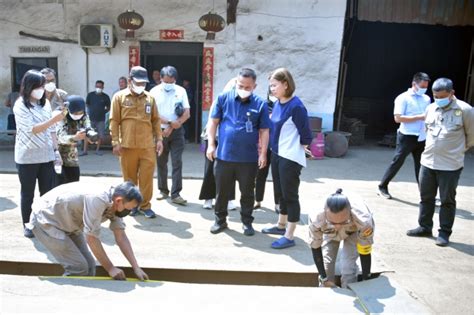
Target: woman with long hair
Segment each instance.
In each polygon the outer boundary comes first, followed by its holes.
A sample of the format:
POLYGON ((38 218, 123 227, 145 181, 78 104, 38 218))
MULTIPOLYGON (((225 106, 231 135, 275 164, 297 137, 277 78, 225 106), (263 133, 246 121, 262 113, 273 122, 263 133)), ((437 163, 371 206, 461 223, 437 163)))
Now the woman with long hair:
POLYGON ((31 238, 34 237, 30 229, 25 225, 29 222, 36 184, 38 180, 40 196, 44 194, 53 188, 55 184, 54 160, 60 159, 57 149, 56 135, 54 125, 65 117, 63 113, 59 111, 52 114, 49 102, 46 98, 44 93, 45 77, 39 71, 33 70, 29 70, 25 74, 21 82, 20 93, 20 97, 15 101, 14 110, 17 128, 15 147, 15 161, 17 166, 19 178, 21 186, 21 204, 22 220, 24 228, 24 236, 31 238))

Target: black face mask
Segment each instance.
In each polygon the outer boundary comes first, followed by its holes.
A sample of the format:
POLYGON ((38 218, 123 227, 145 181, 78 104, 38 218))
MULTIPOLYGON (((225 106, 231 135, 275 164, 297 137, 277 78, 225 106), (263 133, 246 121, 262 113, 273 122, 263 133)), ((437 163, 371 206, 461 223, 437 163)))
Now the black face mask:
POLYGON ((115 213, 116 216, 122 218, 130 214, 131 213, 131 209, 123 209, 122 211, 118 212, 115 213))

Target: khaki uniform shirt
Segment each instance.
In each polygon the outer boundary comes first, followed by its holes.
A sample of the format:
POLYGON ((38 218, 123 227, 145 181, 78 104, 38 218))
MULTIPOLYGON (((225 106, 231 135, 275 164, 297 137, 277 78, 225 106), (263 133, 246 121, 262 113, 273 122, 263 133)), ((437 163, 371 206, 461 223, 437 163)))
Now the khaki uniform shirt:
POLYGON ((129 148, 150 148, 155 146, 157 140, 162 140, 160 124, 160 120, 157 107, 154 98, 146 91, 139 95, 133 93, 127 88, 116 93, 113 97, 110 114, 110 128, 112 139, 112 145, 121 144, 122 147, 129 148))
POLYGON ((78 130, 82 128, 90 128, 91 124, 88 115, 84 115, 81 119, 77 120, 71 120, 66 117, 61 121, 56 124, 56 128, 58 144, 58 148, 63 161, 63 165, 69 167, 78 167, 79 165, 78 151, 77 146, 77 142, 74 138, 78 130))
MULTIPOLYGON (((352 207, 351 212, 351 222, 341 227, 341 229, 337 231, 332 224, 327 221, 324 210, 309 218, 309 245, 313 248, 318 248, 326 244, 331 241, 342 241, 354 233, 357 233, 358 243, 365 246, 373 244, 374 223, 372 214, 363 201, 360 198, 348 197, 352 207)), ((324 209, 323 205, 320 209, 324 209)))
POLYGON ((93 185, 88 185, 78 182, 75 182, 61 185, 53 189, 38 199, 33 205, 33 210, 30 219, 30 223, 33 227, 40 225, 42 229, 52 237, 58 239, 65 239, 67 234, 75 234, 83 232, 86 234, 99 238, 100 234, 101 223, 110 220, 110 229, 125 229, 125 225, 122 219, 115 216, 111 209, 113 203, 112 200, 113 187, 104 190, 93 185))
POLYGON ((465 151, 474 145, 474 109, 468 104, 460 100, 454 99, 446 109, 440 108, 434 103, 427 108, 425 122, 427 135, 425 147, 421 157, 421 164, 426 167, 431 169, 438 170, 453 171, 458 170, 464 166, 464 157, 465 151))

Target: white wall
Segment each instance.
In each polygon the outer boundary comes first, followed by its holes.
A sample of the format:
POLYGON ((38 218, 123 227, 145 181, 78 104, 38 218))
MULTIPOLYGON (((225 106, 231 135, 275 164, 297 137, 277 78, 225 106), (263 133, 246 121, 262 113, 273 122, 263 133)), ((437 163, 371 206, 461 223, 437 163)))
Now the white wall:
MULTIPOLYGON (((267 77, 271 70, 283 66, 288 68, 295 78, 297 87, 296 93, 304 102, 310 114, 323 117, 323 128, 332 130, 332 117, 334 110, 346 0, 240 0, 238 7, 237 22, 216 35, 216 41, 206 41, 204 46, 215 47, 214 96, 218 93, 229 79, 235 75, 241 67, 247 66, 255 69, 259 75, 257 93, 265 95, 268 84, 267 77), (264 40, 257 41, 259 34, 264 40)), ((129 0, 62 0, 12 1, 0 1, 0 42, 0 96, 4 99, 10 90, 11 74, 10 62, 12 57, 58 57, 59 78, 60 86, 70 93, 84 95, 93 88, 95 80, 102 79, 105 83, 105 91, 110 94, 117 88, 117 78, 128 73, 128 42, 121 42, 125 32, 118 27, 116 17, 129 7, 129 0), (77 28, 79 23, 114 23, 119 40, 118 45, 109 51, 99 48, 89 50, 89 85, 86 87, 86 59, 84 50, 76 44, 68 44, 37 40, 17 35, 20 30, 39 35, 73 39, 77 41, 77 28), (50 54, 20 54, 17 47, 22 45, 47 45, 51 47, 50 54)), ((197 19, 212 8, 212 1, 197 0, 168 1, 164 0, 135 0, 132 7, 145 18, 145 26, 135 33, 138 40, 159 40, 159 29, 184 29, 185 41, 205 42, 205 33, 197 26, 197 19)), ((226 0, 217 0, 214 10, 226 18, 226 0)), ((0 129, 5 129, 6 119, 6 109, 0 106, 0 129)))

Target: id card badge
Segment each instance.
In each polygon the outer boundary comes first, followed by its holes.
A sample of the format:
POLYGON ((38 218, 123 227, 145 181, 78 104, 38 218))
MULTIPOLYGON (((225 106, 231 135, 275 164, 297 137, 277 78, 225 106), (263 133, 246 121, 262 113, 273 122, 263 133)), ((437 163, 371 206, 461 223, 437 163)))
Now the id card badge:
POLYGON ((151 106, 148 102, 145 106, 145 110, 146 114, 151 114, 151 106))
POLYGON ((246 128, 246 132, 248 133, 252 133, 253 132, 253 128, 252 121, 250 119, 250 112, 246 112, 247 120, 245 124, 246 128))
POLYGON ((253 126, 251 121, 249 119, 246 123, 246 132, 248 133, 252 133, 253 131, 253 126))

